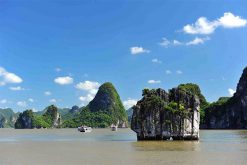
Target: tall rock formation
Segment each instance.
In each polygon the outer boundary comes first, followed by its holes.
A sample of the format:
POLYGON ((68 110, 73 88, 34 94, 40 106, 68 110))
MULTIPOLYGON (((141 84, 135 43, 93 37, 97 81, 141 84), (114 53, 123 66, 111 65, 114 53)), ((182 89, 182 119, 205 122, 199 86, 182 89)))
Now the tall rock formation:
POLYGON ((180 88, 173 88, 168 93, 162 89, 153 90, 143 89, 143 98, 137 102, 137 105, 133 107, 133 113, 131 123, 131 129, 137 133, 137 140, 163 140, 172 138, 176 140, 180 139, 195 140, 199 139, 199 131, 200 115, 199 111, 200 107, 200 102, 198 97, 191 92, 180 88))
POLYGON ((112 120, 112 124, 118 125, 118 127, 126 127, 127 125, 127 116, 126 112, 119 95, 112 83, 108 82, 106 82, 100 86, 98 91, 94 99, 88 104, 87 108, 88 108, 90 112, 102 112, 110 116, 111 120, 112 120))
POLYGON ((62 122, 61 116, 58 112, 58 108, 56 106, 52 105, 48 107, 46 111, 43 115, 44 118, 47 122, 52 128, 59 128, 61 126, 62 122))
POLYGON ((60 128, 62 123, 61 119, 61 115, 58 112, 58 110, 56 106, 52 105, 48 107, 43 115, 39 115, 35 114, 32 110, 27 110, 19 114, 19 118, 18 116, 16 123, 15 121, 15 128, 18 129, 23 129, 42 128, 60 128))
POLYGON ((106 82, 100 86, 98 91, 95 96, 93 100, 89 102, 89 104, 85 107, 81 107, 81 108, 74 106, 69 113, 73 115, 71 115, 63 116, 66 117, 64 122, 63 123, 63 127, 75 128, 76 127, 83 125, 85 125, 98 128, 104 128, 109 127, 113 124, 119 127, 127 127, 127 115, 119 95, 116 90, 112 83, 108 82, 106 82))
POLYGON ((0 128, 5 128, 14 127, 14 122, 15 124, 18 115, 19 115, 18 113, 14 113, 12 109, 8 108, 2 109, 1 107, 0 109, 0 128))
POLYGON ((213 129, 246 129, 247 127, 247 66, 243 71, 242 75, 237 86, 237 88, 236 92, 233 97, 229 98, 220 98, 217 102, 213 103, 205 109, 205 120, 206 122, 204 128, 213 129))
POLYGON ((34 128, 34 114, 32 110, 27 110, 19 114, 19 116, 16 122, 15 123, 15 128, 18 129, 29 129, 34 128))

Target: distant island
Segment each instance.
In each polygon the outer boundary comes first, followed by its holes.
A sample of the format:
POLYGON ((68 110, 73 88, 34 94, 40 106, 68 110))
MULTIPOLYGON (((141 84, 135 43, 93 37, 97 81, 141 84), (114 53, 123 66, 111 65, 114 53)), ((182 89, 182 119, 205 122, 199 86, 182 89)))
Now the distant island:
POLYGON ((74 128, 83 125, 88 125, 92 127, 105 128, 113 124, 119 127, 127 127, 131 122, 131 127, 138 135, 138 139, 165 139, 171 137, 175 139, 199 139, 199 129, 247 129, 247 68, 246 66, 238 83, 236 92, 233 97, 221 97, 218 101, 211 103, 207 101, 201 92, 200 87, 196 84, 189 83, 185 84, 181 84, 167 92, 162 89, 143 89, 143 98, 132 108, 125 110, 119 95, 112 83, 107 82, 100 86, 98 91, 95 97, 87 106, 83 107, 74 106, 71 108, 58 108, 54 105, 50 105, 42 111, 34 112, 31 110, 27 110, 21 113, 14 113, 12 109, 0 109, 0 128, 14 127, 18 129, 29 128, 74 128))
POLYGON ((122 103, 121 99, 112 83, 107 82, 100 86, 98 91, 95 97, 86 107, 82 107, 74 106, 70 109, 66 108, 61 109, 56 107, 55 105, 51 105, 46 108, 42 111, 36 112, 31 111, 33 110, 27 110, 21 113, 16 114, 10 109, 0 109, 0 123, 1 128, 6 127, 13 127, 17 129, 46 128, 75 128, 82 125, 87 125, 92 127, 103 128, 108 127, 113 124, 121 128, 128 127, 128 119, 127 114, 122 103))

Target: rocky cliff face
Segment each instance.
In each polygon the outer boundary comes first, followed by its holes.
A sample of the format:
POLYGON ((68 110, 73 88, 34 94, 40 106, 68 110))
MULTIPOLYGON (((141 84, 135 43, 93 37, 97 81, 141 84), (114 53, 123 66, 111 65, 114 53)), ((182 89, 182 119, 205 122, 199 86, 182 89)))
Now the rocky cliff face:
POLYGON ((32 110, 27 110, 19 114, 19 116, 15 124, 15 128, 18 129, 29 129, 34 128, 33 123, 34 115, 32 110))
POLYGON ((13 112, 13 110, 9 108, 4 109, 0 108, 0 128, 5 128, 14 127, 14 124, 16 121, 18 114, 13 112))
POLYGON ((43 115, 43 117, 44 117, 47 122, 48 120, 48 122, 52 128, 57 128, 61 126, 62 122, 61 116, 58 112, 58 108, 56 106, 52 105, 48 107, 46 111, 43 115))
POLYGON ((4 116, 0 116, 0 128, 5 128, 5 126, 7 122, 6 118, 4 116))
POLYGON ((243 71, 243 73, 238 83, 236 92, 233 97, 224 100, 220 99, 205 109, 206 123, 204 128, 215 129, 215 128, 220 129, 246 129, 247 127, 247 66, 243 71))
POLYGON ((199 112, 200 106, 200 102, 198 97, 190 92, 179 88, 173 88, 168 93, 162 89, 153 90, 143 89, 143 98, 139 101, 138 101, 137 105, 133 107, 133 113, 131 123, 131 129, 137 133, 138 140, 163 140, 172 138, 176 140, 177 139, 182 139, 195 140, 199 139, 199 130, 200 116, 199 112))
POLYGON ((18 116, 16 123, 15 121, 15 128, 18 129, 23 129, 42 128, 60 128, 62 123, 61 116, 58 112, 58 108, 56 106, 52 105, 48 107, 43 115, 39 115, 35 114, 32 110, 27 110, 19 114, 19 118, 18 116))

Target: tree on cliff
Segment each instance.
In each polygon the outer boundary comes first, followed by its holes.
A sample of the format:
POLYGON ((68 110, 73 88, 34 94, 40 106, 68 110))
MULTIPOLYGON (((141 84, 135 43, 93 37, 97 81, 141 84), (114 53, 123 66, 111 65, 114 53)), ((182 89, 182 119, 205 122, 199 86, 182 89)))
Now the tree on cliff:
POLYGON ((187 83, 185 84, 181 84, 177 87, 181 90, 184 91, 189 92, 194 95, 197 95, 200 101, 200 124, 204 124, 205 122, 205 109, 209 104, 204 96, 201 92, 200 87, 196 84, 191 83, 187 83))

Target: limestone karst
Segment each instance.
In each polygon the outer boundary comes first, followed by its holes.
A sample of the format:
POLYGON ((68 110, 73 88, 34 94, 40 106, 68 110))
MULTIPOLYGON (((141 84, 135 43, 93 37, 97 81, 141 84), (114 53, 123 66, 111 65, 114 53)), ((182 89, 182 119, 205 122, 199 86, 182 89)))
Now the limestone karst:
POLYGON ((172 138, 173 139, 180 139, 195 140, 199 139, 199 134, 200 112, 199 114, 200 106, 200 102, 198 96, 193 94, 191 92, 178 87, 172 89, 168 92, 162 89, 154 89, 150 90, 146 89, 143 90, 143 97, 133 108, 133 113, 131 123, 131 129, 137 133, 137 140, 164 140, 172 138))

